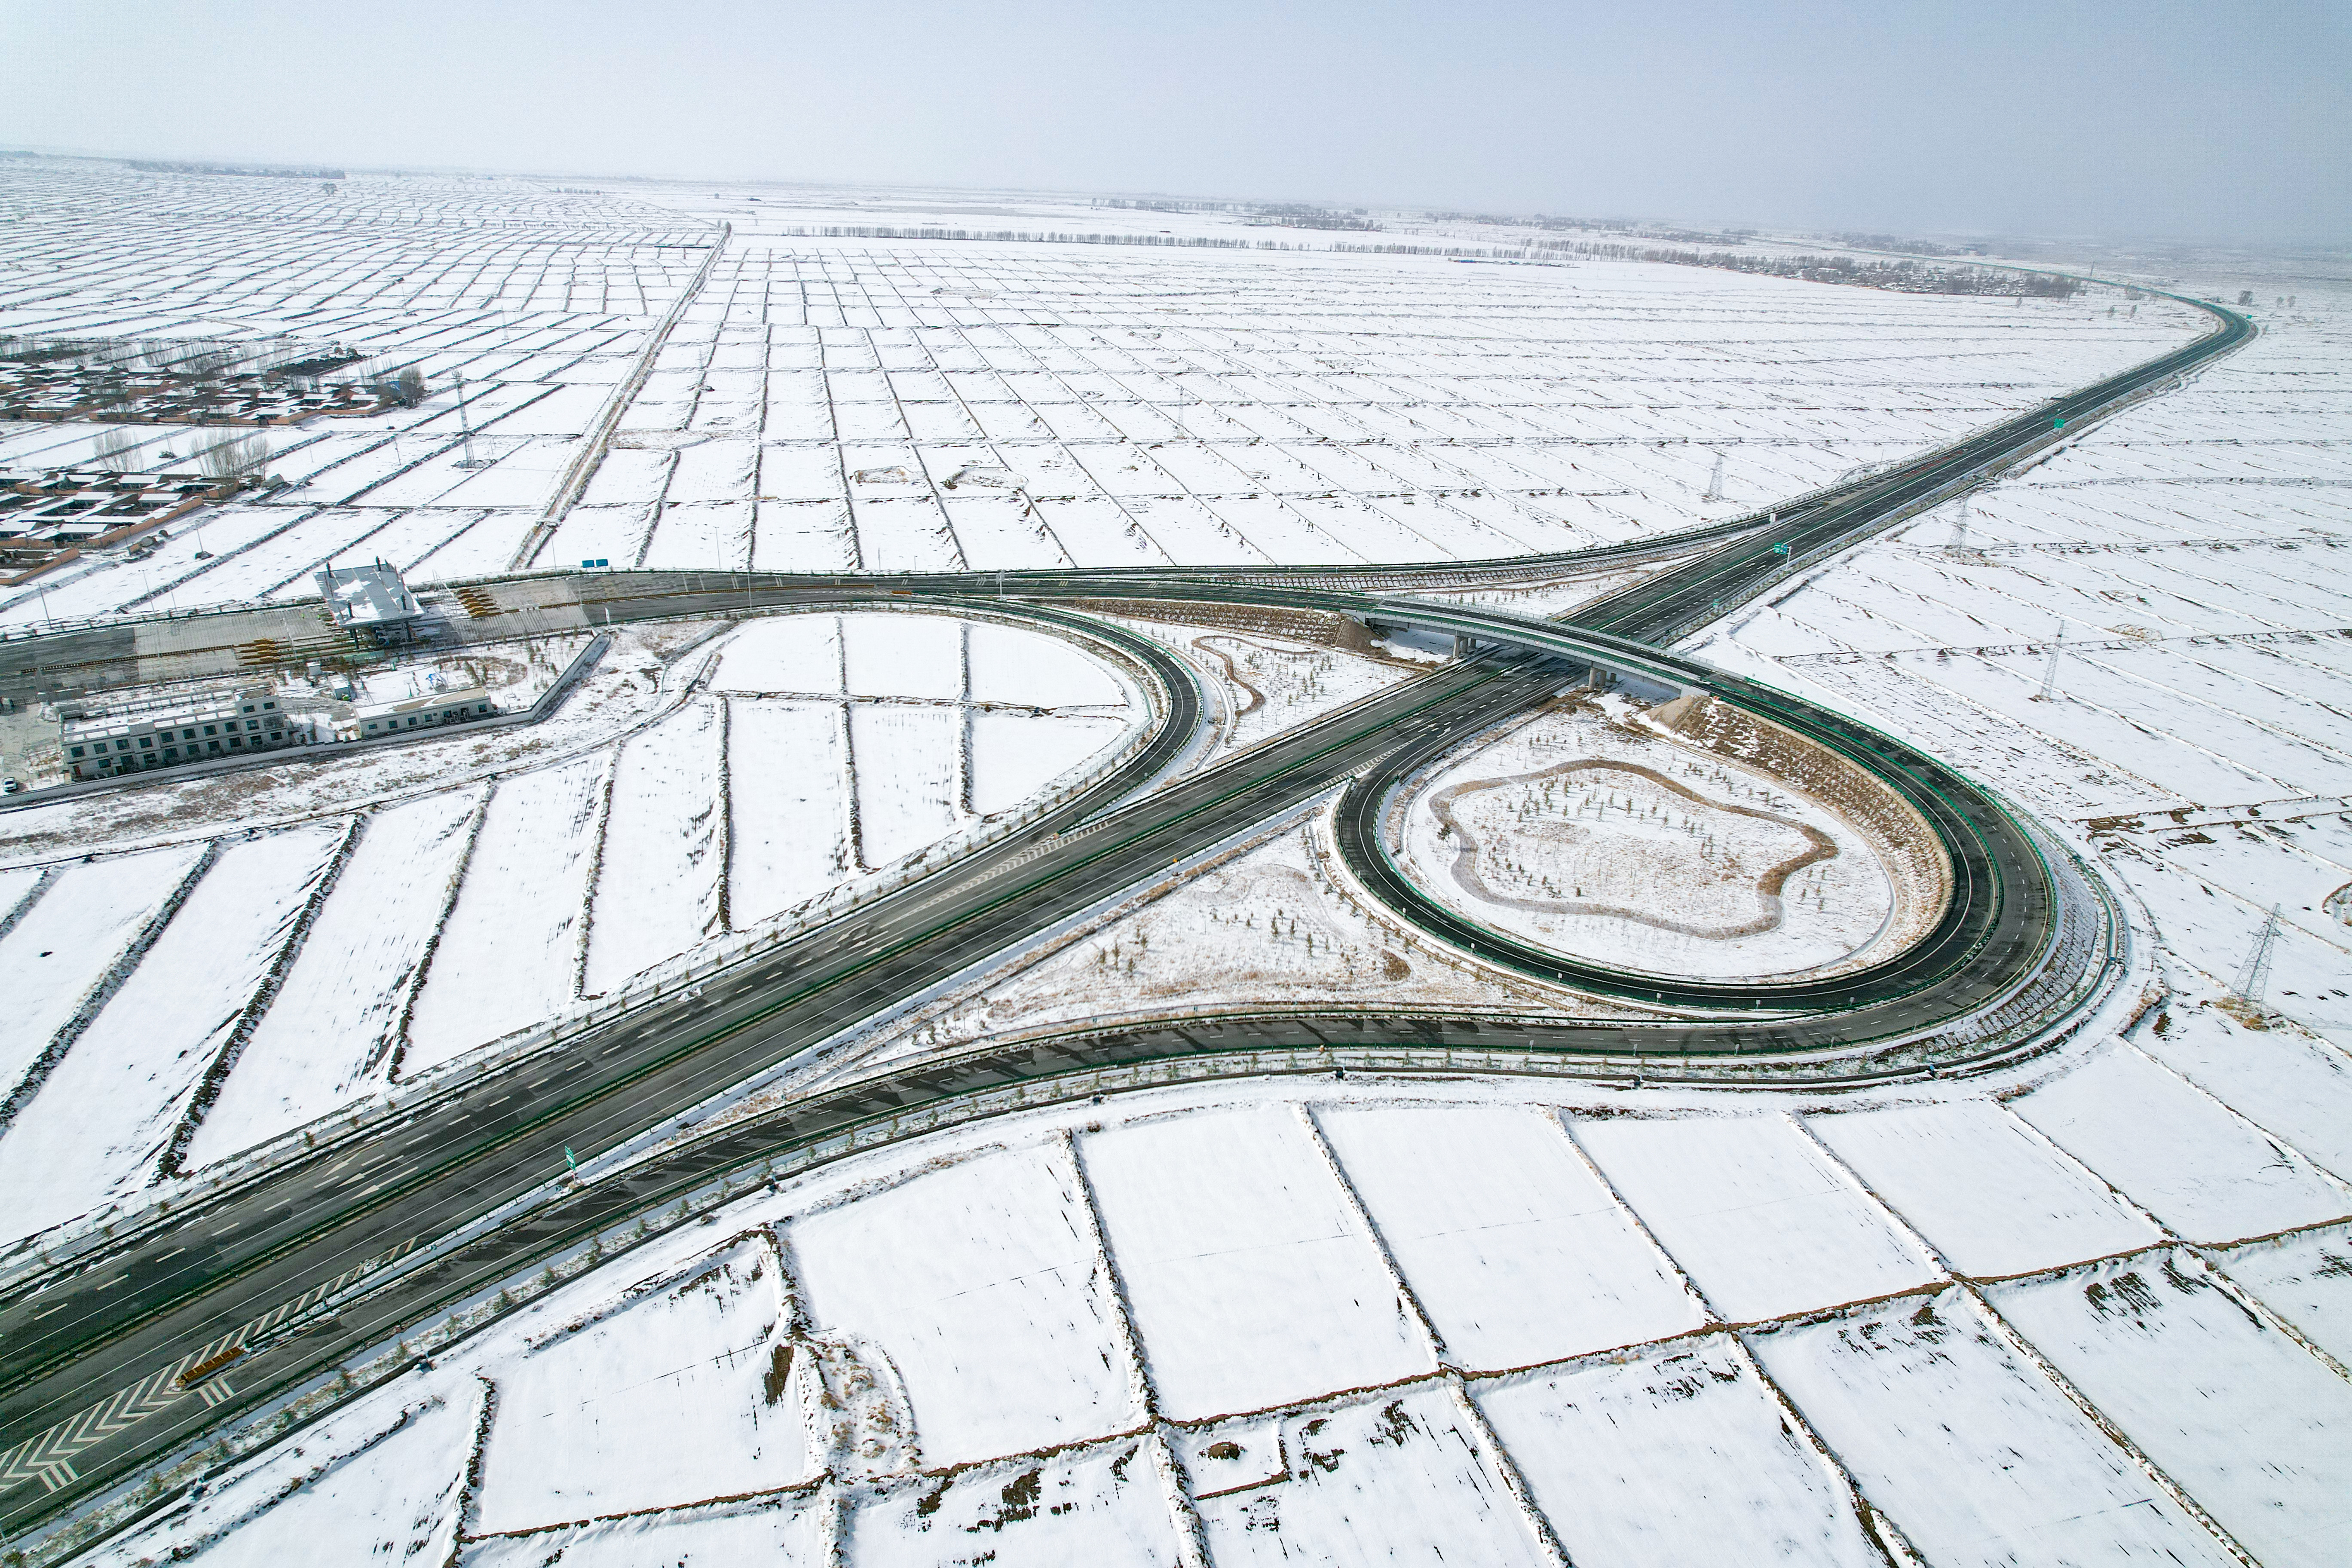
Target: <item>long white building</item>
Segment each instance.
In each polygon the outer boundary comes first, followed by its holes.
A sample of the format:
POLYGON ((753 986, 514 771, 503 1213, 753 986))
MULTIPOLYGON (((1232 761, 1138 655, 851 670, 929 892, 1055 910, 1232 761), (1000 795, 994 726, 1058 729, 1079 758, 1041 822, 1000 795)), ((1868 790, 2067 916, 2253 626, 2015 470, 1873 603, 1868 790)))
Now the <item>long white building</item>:
POLYGON ((133 714, 100 714, 64 721, 61 739, 66 764, 77 782, 283 747, 295 742, 277 700, 268 688, 258 686, 192 697, 185 705, 133 714))

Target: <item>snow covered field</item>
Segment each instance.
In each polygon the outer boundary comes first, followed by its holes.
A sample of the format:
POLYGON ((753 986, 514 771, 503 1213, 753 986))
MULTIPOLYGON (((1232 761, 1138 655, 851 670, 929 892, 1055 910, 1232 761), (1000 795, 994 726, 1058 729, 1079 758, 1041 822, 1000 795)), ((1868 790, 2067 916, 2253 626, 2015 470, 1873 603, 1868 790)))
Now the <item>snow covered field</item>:
MULTIPOLYGON (((736 1205, 723 1218, 786 1237, 807 1333, 855 1341, 905 1405, 896 1471, 852 1464, 735 1502, 678 1494, 607 1523, 475 1543, 467 1561, 515 1562, 523 1549, 664 1550, 733 1530, 817 1561, 1182 1561, 1196 1539, 1214 1561, 1722 1562, 1727 1540, 1756 1561, 1937 1563, 2334 1562, 2352 1547, 2343 1359, 2352 1348, 2352 1148, 2340 1004, 2346 777, 2315 763, 2289 781, 2308 797, 2163 794, 2147 784, 2231 702, 2284 735, 2325 743, 2337 700, 2321 608, 2266 643, 2135 639, 2061 665, 2061 702, 2122 656, 2172 658, 2171 700, 2104 730, 2089 715, 1992 706, 1952 668, 1970 659, 2031 694, 2045 668, 2030 568, 2089 556, 2077 548, 1947 558, 1941 516, 1832 569, 1705 651, 1839 700, 1895 694, 1864 712, 1902 726, 2095 842, 2150 910, 2171 995, 2131 1026, 1987 1079, 1813 1097, 1369 1079, 1164 1090, 994 1122, 869 1155, 736 1205), (1818 637, 1767 661, 1768 637, 1845 592, 1888 640, 1933 616, 1984 628, 1984 645, 1916 637, 1923 659, 1861 658, 1818 637), (2211 1004, 2272 897, 2294 890, 2260 1028, 2211 1004), (2236 649, 2268 682, 2195 686, 2186 668, 2236 649), (1854 579, 1908 562, 1937 575, 1911 598, 1854 579)), ((1380 997, 1468 1008, 1538 1005, 1427 963, 1324 879, 1313 826, 1273 837, 908 1027, 915 1047, 1226 997, 1380 997)), ((452 1358, 492 1382, 520 1374, 527 1340, 715 1250, 692 1228, 560 1291, 452 1358)), ((2327 575, 2265 579, 2328 547, 2299 533, 2297 550, 2161 543, 2130 553, 2210 560, 2182 603, 2328 591, 2327 575)), ((1970 540, 2065 464, 2073 448, 1979 504, 1970 540)), ((463 1467, 456 1455, 383 1510, 422 1514, 463 1467)), ((2325 485, 2270 485, 2255 500, 2311 506, 2325 485)), ((2192 396, 2294 337, 2291 330, 2204 378, 2192 396)), ((2174 536, 2224 538, 2221 518, 2181 516, 2174 536)), ((373 1397, 416 1401, 451 1363, 373 1397)), ((664 1365, 722 1351, 676 1334, 664 1365)))
MULTIPOLYGON (((264 431, 283 490, 175 524, 163 552, 133 566, 85 561, 0 598, 0 624, 302 594, 314 567, 333 555, 383 556, 421 582, 601 559, 620 565, 807 571, 1469 560, 1578 549, 1727 517, 1943 439, 2170 346, 2197 330, 2187 311, 2154 301, 2111 318, 2105 304, 1905 295, 1634 262, 1464 268, 1436 257, 1352 255, 1292 230, 1272 249, 884 241, 802 232, 876 216, 837 194, 772 189, 758 204, 650 182, 598 195, 528 181, 365 174, 338 183, 145 174, 98 161, 49 160, 0 169, 0 200, 40 221, 11 226, 0 255, 27 282, 0 286, 0 334, 344 344, 374 374, 416 365, 434 392, 422 406, 264 431), (607 452, 560 530, 519 559, 573 458, 652 349, 607 452), (689 289, 682 313, 656 348, 655 329, 689 289), (733 231, 697 289, 725 217, 733 231), (459 468, 468 426, 479 468, 459 468)), ((94 461, 97 424, 0 422, 0 465, 33 469, 94 461)), ((132 468, 186 471, 221 432, 134 425, 132 468)), ((1068 200, 1021 204, 1046 230, 1155 229, 1068 200)), ((1194 238, 1230 231, 1174 218, 1194 238)))
POLYGON ((992 621, 879 612, 760 617, 695 647, 675 627, 628 634, 562 718, 525 730, 331 761, 306 777, 175 785, 39 808, 4 818, 17 914, 0 948, 17 989, 0 1030, 0 1182, 19 1195, 6 1212, 13 1239, 220 1160, 349 1103, 618 994, 656 965, 775 934, 812 900, 877 886, 942 841, 982 834, 1039 797, 1092 774, 1148 721, 1147 701, 1127 677, 1069 639, 992 621))
POLYGON ((1638 972, 1707 976, 1784 976, 1841 968, 1890 955, 1908 926, 1897 921, 1894 885, 1870 841, 1851 823, 1760 769, 1744 768, 1627 720, 1625 709, 1598 705, 1552 710, 1459 756, 1423 784, 1406 816, 1402 863, 1424 892, 1475 920, 1553 951, 1638 972))
MULTIPOLYGON (((2164 1134, 2244 1187, 2240 1208, 2208 1224, 2161 1218, 2160 1171, 2107 1158, 2144 1125, 2140 1106, 2105 1096, 2059 1110, 2084 1073, 2158 1070, 2135 1045, 2108 1041, 1987 1081, 1818 1097, 1349 1077, 1165 1089, 985 1123, 814 1173, 608 1263, 351 1406, 297 1452, 268 1450, 196 1512, 126 1539, 98 1560, 121 1563, 191 1541, 239 1563, 301 1520, 329 1546, 453 1527, 448 1498, 476 1463, 463 1563, 663 1561, 757 1541, 808 1563, 1178 1562, 1196 1528, 1213 1562, 1433 1563, 1716 1564, 1735 1538, 1746 1561, 1871 1564, 1895 1541, 1936 1563, 2231 1562, 2222 1534, 2280 1563, 2333 1563, 2352 1546, 2352 1394, 2315 1344, 2352 1318, 2352 1196, 2332 1174, 2326 1214, 2260 1179, 2276 1155, 2181 1125, 2164 1134), (409 1439, 414 1464, 338 1520, 311 1500, 407 1411, 486 1408, 479 1462, 450 1437, 409 1439), (1994 1238, 1968 1217, 1977 1173, 2028 1223, 1994 1238), (1906 1178, 1906 1163, 1950 1157, 1943 1182, 1906 1178), (285 1500, 252 1518, 236 1507, 276 1489, 285 1500)), ((2192 1090, 2217 1128, 2240 1109, 2192 1090)))
MULTIPOLYGON (((2199 287, 2252 285, 2263 335, 2180 389, 2096 425, 2024 473, 1848 554, 1691 646, 1701 658, 1739 668, 1895 731, 2081 836, 2144 905, 2176 985, 2202 1001, 2234 984, 2274 904, 2281 922, 2263 1005, 2303 1037, 2352 1045, 2352 927, 2328 900, 2352 881, 2352 287, 2212 271, 2199 287)), ((2280 1068, 2231 1061, 2229 1074, 2291 1072, 2306 1047, 2202 1010, 2175 1010, 2152 1049, 2211 1083, 2220 1043, 2280 1068)))
MULTIPOLYGON (((2076 836, 2136 900, 2156 1005, 1997 1075, 1819 1095, 1595 1089, 1556 1079, 1303 1079, 1154 1091, 996 1121, 846 1160, 624 1254, 249 1462, 92 1560, 532 1563, 1417 1562, 1860 1563, 2333 1563, 2352 1555, 2352 615, 2342 568, 2352 291, 2260 278, 2264 338, 1976 499, 1861 549, 1721 626, 1697 650, 1901 731, 2076 836), (2282 921, 2260 997, 2221 1006, 2273 904, 2282 921)), ((1206 232, 1191 220, 1024 198, 986 221, 927 196, 752 202, 649 183, 585 196, 515 180, 199 181, 48 161, 0 174, 8 200, 43 214, 0 248, 38 288, 0 287, 0 332, 326 335, 467 382, 483 468, 457 469, 456 403, 271 433, 288 490, 213 514, 147 561, 58 582, 47 614, 292 594, 329 552, 383 553, 429 579, 504 569, 727 216, 736 232, 658 351, 584 497, 534 563, 824 568, 1478 559, 1639 537, 1746 510, 1959 432, 2181 341, 2196 325, 2173 306, 1911 297, 1632 263, 1512 268, 1334 252, 1052 246, 795 233, 879 222, 1206 232)), ((560 720, 284 781, 191 784, 0 817, 2 1189, 20 1232, 209 1162, 718 942, 763 931, 1094 763, 1140 718, 1118 677, 1063 642, 980 622, 879 615, 772 617, 679 654, 699 628, 629 634, 560 720)), ((1587 758, 1613 765, 1455 796, 1481 884, 1528 904, 1606 886, 1687 926, 1753 921, 1757 878, 1825 834, 1841 850, 1789 876, 1778 928, 1728 940, 1480 901, 1479 915, 1592 955, 1708 973, 1709 952, 1785 973, 1861 956, 1895 894, 1832 813, 1667 743, 1597 731, 1545 757, 1469 757, 1441 789, 1587 758)), ((1311 821, 1223 856, 1172 890, 1080 925, 874 1040, 865 1063, 1003 1035, 1250 1004, 1550 1011, 1559 995, 1438 953, 1355 900, 1311 821)), ((1402 668, 1256 633, 1160 626, 1233 695, 1232 747, 1404 676, 1402 668)), ((0 426, 0 463, 86 460, 91 427, 0 426)), ((1415 841, 1423 885, 1461 891, 1450 843, 1415 841)), ((1479 588, 1526 607, 1580 590, 1479 588)))
POLYGON ((1635 264, 1471 270, 1425 258, 852 241, 795 235, 762 209, 731 209, 734 237, 623 420, 621 468, 598 479, 541 558, 797 570, 1438 561, 1561 551, 1687 526, 1814 488, 1859 464, 1937 441, 2171 343, 2194 326, 2173 306, 2110 321, 2098 308, 1883 295, 1635 264))

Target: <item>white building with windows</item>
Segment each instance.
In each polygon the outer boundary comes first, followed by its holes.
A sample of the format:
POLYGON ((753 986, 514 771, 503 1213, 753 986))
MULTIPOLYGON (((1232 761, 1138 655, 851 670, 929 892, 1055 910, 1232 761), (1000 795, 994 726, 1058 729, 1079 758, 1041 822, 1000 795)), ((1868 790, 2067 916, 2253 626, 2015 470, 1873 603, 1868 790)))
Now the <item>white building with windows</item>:
POLYGON ((364 740, 435 726, 489 717, 497 710, 487 690, 478 685, 453 690, 435 690, 405 698, 355 706, 352 719, 340 728, 342 737, 364 740))
POLYGON ((291 729, 272 690, 258 686, 230 691, 194 695, 184 702, 141 712, 61 716, 63 759, 77 783, 279 748, 309 739, 308 731, 291 729))

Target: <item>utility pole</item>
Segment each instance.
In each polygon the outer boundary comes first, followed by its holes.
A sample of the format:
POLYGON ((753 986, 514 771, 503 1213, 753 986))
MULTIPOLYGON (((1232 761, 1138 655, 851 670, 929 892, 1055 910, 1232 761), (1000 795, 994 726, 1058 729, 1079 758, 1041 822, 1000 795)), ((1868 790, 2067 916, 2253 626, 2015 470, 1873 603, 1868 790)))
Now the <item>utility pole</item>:
POLYGON ((2043 683, 2035 700, 2045 702, 2053 700, 2056 694, 2056 679, 2063 648, 2064 628, 2063 622, 2059 626, 2056 639, 2053 645, 2043 683))
POLYGON ((2281 905, 2274 902, 2237 978, 2233 994, 2249 1007, 2259 1009, 2269 979, 2273 951, 2280 927, 2281 905))
POLYGON ((1725 472, 1726 458, 1722 452, 1716 453, 1710 481, 1703 497, 1703 501, 1713 502, 1722 500, 1722 485, 1725 472))

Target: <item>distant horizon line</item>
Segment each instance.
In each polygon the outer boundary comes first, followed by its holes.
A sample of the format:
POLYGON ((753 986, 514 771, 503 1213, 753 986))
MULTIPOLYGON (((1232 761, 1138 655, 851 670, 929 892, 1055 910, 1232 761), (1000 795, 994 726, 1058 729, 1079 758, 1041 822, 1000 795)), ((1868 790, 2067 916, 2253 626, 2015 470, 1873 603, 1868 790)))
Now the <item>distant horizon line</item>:
MULTIPOLYGON (((1459 213, 1469 222, 1489 214, 1471 214, 1465 208, 1360 197, 1237 195, 1127 188, 1092 188, 765 175, 696 175, 521 168, 464 164, 339 163, 340 174, 330 175, 322 159, 318 172, 273 175, 285 178, 352 178, 364 175, 431 176, 533 181, 585 180, 665 186, 744 185, 777 188, 1064 198, 1088 197, 1254 204, 1309 203, 1335 207, 1354 206, 1432 218, 1459 213)), ((2352 254, 2352 236, 2341 240, 2253 240, 2091 230, 2065 234, 1996 228, 1930 228, 1897 235, 1891 230, 1870 237, 1979 241, 2010 239, 2042 244, 2122 243, 2257 251, 2352 254)), ((1764 225, 1765 220, 1698 218, 1664 215, 1576 215, 1497 206, 1490 216, 1506 218, 1553 217, 1587 225, 1682 225, 1717 229, 1751 227, 1753 239, 1850 245, 1864 233, 1859 226, 1842 230, 1764 225)), ((34 144, 0 145, 0 158, 37 158, 128 163, 147 161, 208 165, 233 175, 244 165, 297 166, 306 161, 280 156, 225 157, 34 144)))

